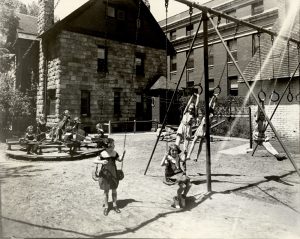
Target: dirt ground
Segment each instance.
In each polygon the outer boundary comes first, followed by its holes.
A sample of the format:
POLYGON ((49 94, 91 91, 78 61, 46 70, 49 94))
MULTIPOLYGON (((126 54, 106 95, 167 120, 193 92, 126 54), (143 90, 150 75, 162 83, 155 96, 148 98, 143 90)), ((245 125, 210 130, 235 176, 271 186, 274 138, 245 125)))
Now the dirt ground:
MULTIPOLYGON (((260 238, 296 239, 300 237, 300 178, 289 160, 279 162, 260 147, 254 158, 245 149, 250 145, 247 141, 228 139, 217 139, 211 143, 212 157, 212 192, 207 194, 205 155, 205 150, 202 152, 200 162, 189 161, 187 167, 193 184, 187 199, 187 206, 184 210, 171 208, 172 198, 176 192, 177 186, 168 186, 162 183, 164 170, 159 164, 167 146, 165 142, 159 141, 146 176, 144 173, 156 140, 156 135, 152 133, 127 134, 126 147, 127 152, 124 163, 125 178, 120 183, 118 190, 118 199, 121 214, 110 211, 108 216, 103 216, 102 199, 102 192, 90 175, 94 167, 93 158, 75 161, 47 162, 33 162, 10 159, 5 156, 6 145, 0 144, 1 212, 0 237, 15 238, 102 238, 106 237, 119 238, 260 238)), ((116 141, 116 150, 121 154, 125 135, 111 135, 116 141)), ((295 152, 291 154, 299 167, 300 164, 300 154, 295 152)))

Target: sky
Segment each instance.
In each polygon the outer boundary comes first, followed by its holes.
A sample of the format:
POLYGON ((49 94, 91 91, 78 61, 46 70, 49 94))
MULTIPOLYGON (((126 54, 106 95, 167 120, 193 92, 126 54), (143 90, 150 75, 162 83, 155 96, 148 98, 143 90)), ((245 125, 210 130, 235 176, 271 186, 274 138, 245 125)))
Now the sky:
MULTIPOLYGON (((62 19, 76 9, 89 0, 54 0, 56 5, 57 1, 59 1, 59 2, 56 9, 55 10, 55 15, 60 19, 62 19)), ((150 4, 150 8, 151 12, 157 21, 164 20, 166 15, 165 10, 165 0, 148 0, 150 4)), ((188 10, 188 6, 184 4, 177 2, 174 0, 169 0, 168 11, 168 17, 171 16, 175 15, 183 11, 188 10)), ((35 0, 19 0, 22 2, 26 4, 30 3, 35 0)), ((205 2, 205 0, 203 0, 199 2, 205 2)))

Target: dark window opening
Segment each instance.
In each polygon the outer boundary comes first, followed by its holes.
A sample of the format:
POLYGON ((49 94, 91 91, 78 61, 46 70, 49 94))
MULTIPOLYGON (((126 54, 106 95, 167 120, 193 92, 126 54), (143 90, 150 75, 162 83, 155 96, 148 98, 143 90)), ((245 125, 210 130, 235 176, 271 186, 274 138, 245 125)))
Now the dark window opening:
POLYGON ((144 76, 144 63, 145 55, 141 53, 136 53, 135 59, 136 71, 136 75, 143 76, 144 76))
POLYGON ((190 25, 186 26, 186 36, 189 36, 193 34, 193 30, 194 28, 193 24, 188 24, 190 25))
POLYGON ((117 12, 117 19, 123 21, 126 19, 126 15, 124 10, 118 9, 117 12))
POLYGON ((90 92, 85 90, 82 90, 81 93, 81 115, 84 116, 90 116, 90 92))
POLYGON ((105 47, 98 46, 97 53, 97 71, 100 72, 107 72, 107 51, 105 47))
MULTIPOLYGON (((186 68, 188 69, 193 68, 194 68, 194 55, 193 50, 191 50, 188 61, 187 62, 186 68)), ((186 58, 188 56, 188 52, 190 51, 186 51, 186 58)))
POLYGON ((49 89, 47 92, 47 107, 46 109, 47 115, 55 115, 56 111, 55 109, 56 107, 56 90, 54 89, 49 89))

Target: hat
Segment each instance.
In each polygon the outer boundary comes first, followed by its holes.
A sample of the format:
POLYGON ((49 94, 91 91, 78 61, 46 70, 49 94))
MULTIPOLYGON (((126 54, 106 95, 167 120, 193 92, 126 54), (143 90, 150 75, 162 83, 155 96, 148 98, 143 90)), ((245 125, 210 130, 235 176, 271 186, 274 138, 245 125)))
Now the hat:
POLYGON ((171 144, 169 147, 169 153, 171 149, 173 149, 177 150, 178 154, 182 153, 181 152, 180 147, 179 146, 175 144, 171 144))

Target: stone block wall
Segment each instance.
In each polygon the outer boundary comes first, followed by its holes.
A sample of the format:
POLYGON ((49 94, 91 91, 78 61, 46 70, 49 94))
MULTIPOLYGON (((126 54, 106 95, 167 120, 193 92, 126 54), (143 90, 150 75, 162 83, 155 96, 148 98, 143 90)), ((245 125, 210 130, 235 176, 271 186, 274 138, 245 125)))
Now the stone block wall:
POLYGON ((66 109, 70 110, 72 117, 80 116, 81 104, 81 91, 86 90, 90 92, 90 109, 91 113, 90 117, 85 116, 81 118, 83 123, 94 124, 100 121, 105 122, 109 120, 124 121, 135 117, 136 105, 136 93, 143 93, 148 82, 153 76, 166 71, 165 53, 164 50, 149 48, 141 46, 136 47, 132 44, 113 41, 81 34, 65 31, 58 35, 56 44, 51 44, 49 51, 50 53, 48 61, 48 78, 47 89, 56 89, 56 114, 52 116, 48 116, 48 121, 58 122, 58 116, 66 109), (108 50, 108 73, 101 73, 97 72, 97 52, 98 46, 106 46, 108 50), (145 77, 136 77, 133 67, 135 52, 145 53, 145 77), (114 115, 114 91, 120 92, 121 96, 121 115, 114 115))

